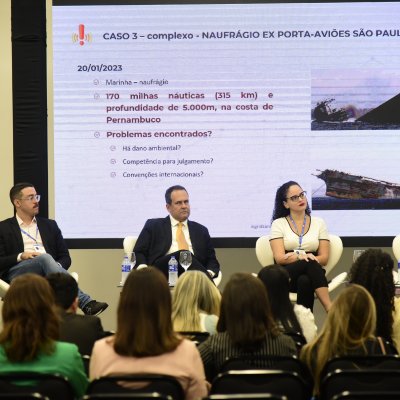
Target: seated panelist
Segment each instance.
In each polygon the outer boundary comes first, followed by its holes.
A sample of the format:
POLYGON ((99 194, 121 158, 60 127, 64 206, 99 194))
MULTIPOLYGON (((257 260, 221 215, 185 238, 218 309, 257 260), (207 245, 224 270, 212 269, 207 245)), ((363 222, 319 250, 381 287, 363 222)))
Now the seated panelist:
MULTIPOLYGON (((199 270, 207 273, 213 278, 217 277, 220 271, 220 267, 215 255, 215 251, 211 243, 211 239, 207 228, 199 223, 188 220, 190 213, 189 196, 185 188, 179 185, 175 185, 167 189, 165 194, 166 208, 170 215, 164 218, 157 218, 147 220, 137 240, 134 250, 136 256, 138 268, 142 265, 151 265, 157 267, 168 277, 168 262, 173 254, 176 258, 179 263, 179 254, 181 250, 189 250, 193 255, 192 263, 188 269, 195 270, 199 270)), ((177 271, 179 275, 185 271, 180 264, 177 271)))
POLYGON ((323 267, 328 262, 330 246, 329 237, 325 222, 320 218, 311 216, 311 211, 308 204, 306 193, 297 182, 290 181, 283 184, 276 192, 274 212, 273 212, 270 236, 270 243, 275 261, 286 269, 290 277, 290 292, 297 292, 297 303, 312 310, 314 301, 314 291, 326 311, 330 309, 331 302, 328 290, 328 284, 323 267))

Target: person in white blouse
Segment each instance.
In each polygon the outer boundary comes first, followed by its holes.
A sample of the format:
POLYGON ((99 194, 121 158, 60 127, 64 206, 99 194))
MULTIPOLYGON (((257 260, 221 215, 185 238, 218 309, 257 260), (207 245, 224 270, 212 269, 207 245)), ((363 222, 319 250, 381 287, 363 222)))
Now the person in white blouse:
POLYGON ((323 267, 328 262, 330 246, 328 233, 325 222, 320 218, 311 216, 311 212, 307 200, 306 193, 297 182, 289 181, 279 187, 276 194, 270 234, 270 243, 276 263, 283 266, 288 272, 290 277, 290 292, 297 292, 297 303, 312 310, 314 302, 314 292, 327 312, 331 305, 328 289, 328 284, 323 267))

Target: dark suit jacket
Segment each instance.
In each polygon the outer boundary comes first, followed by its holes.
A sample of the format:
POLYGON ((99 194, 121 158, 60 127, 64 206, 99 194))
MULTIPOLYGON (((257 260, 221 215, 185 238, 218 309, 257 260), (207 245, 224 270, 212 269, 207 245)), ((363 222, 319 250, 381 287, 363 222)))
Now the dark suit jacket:
POLYGON ((68 313, 63 310, 61 316, 62 318, 60 326, 60 339, 58 340, 76 344, 78 347, 81 355, 91 355, 92 349, 95 341, 100 339, 106 336, 102 326, 101 321, 97 316, 83 315, 68 313))
MULTIPOLYGON (((166 218, 148 219, 137 240, 134 250, 137 260, 136 265, 144 264, 153 265, 155 261, 166 255, 171 246, 172 239, 171 221, 169 215, 166 218)), ((196 258, 205 268, 218 274, 220 270, 219 264, 216 258, 215 251, 211 243, 211 239, 207 228, 198 223, 188 220, 188 227, 194 254, 196 258)))
MULTIPOLYGON (((24 252, 24 246, 21 232, 16 218, 12 217, 0 222, 0 277, 6 273, 9 269, 17 264, 17 260, 18 254, 24 252)), ((37 222, 41 238, 46 252, 52 256, 56 262, 60 263, 64 269, 68 269, 71 264, 71 260, 68 249, 61 232, 56 222, 46 218, 36 217, 37 222)))

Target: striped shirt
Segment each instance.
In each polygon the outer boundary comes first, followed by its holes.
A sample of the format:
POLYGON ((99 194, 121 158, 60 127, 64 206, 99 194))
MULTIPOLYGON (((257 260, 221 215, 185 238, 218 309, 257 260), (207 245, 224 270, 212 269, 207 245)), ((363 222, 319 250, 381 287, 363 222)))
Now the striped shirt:
POLYGON ((227 332, 221 332, 211 336, 205 341, 199 345, 200 354, 205 368, 207 378, 210 382, 219 372, 222 365, 228 357, 235 357, 247 355, 254 356, 283 355, 282 356, 298 355, 294 341, 289 337, 283 334, 280 334, 276 337, 268 333, 266 333, 265 339, 256 350, 250 352, 233 345, 229 335, 227 332))

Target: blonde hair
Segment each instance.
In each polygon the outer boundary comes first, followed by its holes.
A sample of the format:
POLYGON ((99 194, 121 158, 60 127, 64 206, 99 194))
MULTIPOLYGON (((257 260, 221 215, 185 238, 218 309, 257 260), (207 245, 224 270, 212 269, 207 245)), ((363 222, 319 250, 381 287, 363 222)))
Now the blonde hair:
POLYGON ((362 347, 368 353, 364 343, 369 339, 373 339, 376 325, 376 310, 374 300, 367 290, 361 286, 353 284, 342 291, 342 292, 333 303, 321 332, 312 342, 303 347, 300 357, 308 366, 313 373, 315 385, 314 390, 317 395, 319 391, 319 383, 321 372, 327 361, 336 356, 343 356, 353 349, 362 347))
POLYGON ((178 281, 173 293, 172 310, 172 318, 175 331, 201 331, 199 312, 203 312, 209 314, 219 315, 221 295, 219 291, 215 285, 206 274, 200 271, 187 271, 179 277, 178 281))

